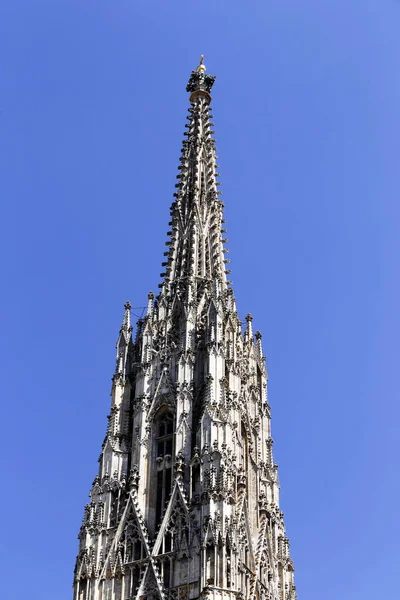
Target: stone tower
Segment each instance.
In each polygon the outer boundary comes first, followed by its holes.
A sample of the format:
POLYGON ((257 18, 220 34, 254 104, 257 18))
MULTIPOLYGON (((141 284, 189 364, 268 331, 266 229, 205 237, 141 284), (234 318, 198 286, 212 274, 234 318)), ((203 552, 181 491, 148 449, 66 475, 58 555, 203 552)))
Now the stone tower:
POLYGON ((273 456, 265 360, 259 331, 253 333, 252 315, 247 315, 245 327, 239 318, 229 274, 222 203, 220 196, 209 94, 216 78, 208 74, 202 62, 191 75, 187 87, 190 103, 175 192, 158 297, 149 292, 146 316, 138 321, 134 338, 127 302, 117 344, 116 368, 112 385, 112 401, 108 427, 99 460, 99 470, 92 487, 79 534, 79 548, 74 577, 74 600, 189 600, 199 598, 213 600, 296 600, 292 561, 279 502, 279 478, 273 456))

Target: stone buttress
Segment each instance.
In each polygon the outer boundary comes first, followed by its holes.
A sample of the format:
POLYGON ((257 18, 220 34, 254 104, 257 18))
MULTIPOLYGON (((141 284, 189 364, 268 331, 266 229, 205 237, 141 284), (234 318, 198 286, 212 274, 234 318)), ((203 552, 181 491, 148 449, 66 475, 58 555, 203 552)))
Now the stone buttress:
POLYGON ((99 470, 93 484, 79 535, 80 546, 74 575, 74 600, 187 600, 199 598, 218 600, 296 600, 292 561, 279 502, 279 478, 273 456, 265 361, 260 332, 253 333, 252 315, 247 315, 244 327, 239 317, 229 275, 222 202, 220 196, 209 94, 216 77, 207 74, 202 62, 189 79, 190 105, 170 221, 159 296, 149 293, 146 316, 138 321, 133 339, 129 306, 127 302, 117 345, 117 363, 112 385, 112 403, 107 432, 99 460, 99 470))

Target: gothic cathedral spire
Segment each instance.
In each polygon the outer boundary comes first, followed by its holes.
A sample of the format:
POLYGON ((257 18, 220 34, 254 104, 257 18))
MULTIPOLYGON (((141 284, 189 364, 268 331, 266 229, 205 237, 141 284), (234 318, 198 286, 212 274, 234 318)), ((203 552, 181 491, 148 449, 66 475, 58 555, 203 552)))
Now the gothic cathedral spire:
POLYGON ((210 108, 210 92, 216 77, 207 74, 202 57, 198 68, 192 72, 187 87, 191 103, 180 162, 177 188, 171 210, 171 218, 159 295, 149 294, 146 316, 138 321, 136 335, 133 340, 129 306, 127 302, 117 345, 116 367, 112 387, 112 403, 108 427, 99 461, 99 471, 93 483, 79 535, 80 545, 74 575, 74 600, 240 600, 296 600, 293 570, 279 499, 278 471, 273 458, 266 370, 259 331, 253 334, 251 314, 244 330, 238 316, 234 294, 227 277, 224 230, 210 108))

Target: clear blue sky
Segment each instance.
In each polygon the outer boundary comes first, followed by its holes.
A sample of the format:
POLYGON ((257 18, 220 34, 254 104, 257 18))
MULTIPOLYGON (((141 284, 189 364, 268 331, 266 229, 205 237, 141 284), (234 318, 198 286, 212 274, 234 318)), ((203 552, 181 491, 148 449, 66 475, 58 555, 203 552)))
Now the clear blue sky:
POLYGON ((299 600, 399 600, 399 373, 400 3, 395 0, 261 0, 248 2, 208 0, 4 0, 0 4, 0 54, 1 332, 0 363, 2 368, 1 501, 1 600, 70 600, 77 536, 105 430, 116 341, 125 300, 142 307, 150 289, 157 291, 187 107, 186 83, 202 52, 210 72, 218 77, 212 93, 228 232, 233 284, 242 316, 251 311, 256 329, 262 330, 269 374, 276 458, 280 468, 282 504, 295 563, 299 600))

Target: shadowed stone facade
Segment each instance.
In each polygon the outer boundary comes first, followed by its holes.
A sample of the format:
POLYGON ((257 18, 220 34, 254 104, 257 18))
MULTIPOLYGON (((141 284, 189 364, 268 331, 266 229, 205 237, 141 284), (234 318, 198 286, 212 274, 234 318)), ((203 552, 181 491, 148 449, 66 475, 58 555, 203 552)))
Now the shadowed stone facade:
POLYGON ((208 75, 202 62, 189 79, 190 105, 171 215, 159 295, 149 294, 146 317, 138 320, 134 338, 132 334, 130 306, 127 302, 117 345, 117 362, 112 387, 112 403, 107 432, 99 460, 99 472, 94 480, 79 536, 79 548, 74 577, 74 600, 188 600, 198 598, 217 600, 296 600, 293 570, 279 499, 279 479, 272 449, 270 408, 267 395, 267 375, 260 332, 253 333, 252 316, 247 314, 245 328, 239 318, 229 275, 222 202, 220 197, 210 100, 215 77, 208 75))

